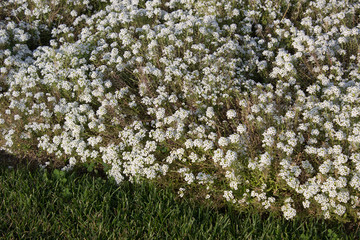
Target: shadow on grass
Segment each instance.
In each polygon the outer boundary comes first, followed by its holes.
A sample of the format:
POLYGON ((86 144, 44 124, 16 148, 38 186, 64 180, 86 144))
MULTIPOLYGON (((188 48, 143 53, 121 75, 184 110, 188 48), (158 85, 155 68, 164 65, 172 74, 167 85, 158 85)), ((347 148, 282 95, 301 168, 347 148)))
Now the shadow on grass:
POLYGON ((133 183, 125 182, 119 185, 113 181, 97 175, 79 171, 65 172, 54 169, 41 170, 35 163, 25 163, 23 159, 14 159, 10 156, 3 155, 1 159, 0 176, 0 238, 5 239, 142 239, 359 239, 359 235, 354 226, 334 223, 313 219, 296 219, 292 221, 287 221, 283 218, 267 214, 245 213, 238 213, 229 206, 221 209, 216 209, 209 206, 200 205, 190 199, 179 199, 171 188, 161 188, 149 183, 133 183), (7 164, 12 162, 14 168, 9 169, 7 164))

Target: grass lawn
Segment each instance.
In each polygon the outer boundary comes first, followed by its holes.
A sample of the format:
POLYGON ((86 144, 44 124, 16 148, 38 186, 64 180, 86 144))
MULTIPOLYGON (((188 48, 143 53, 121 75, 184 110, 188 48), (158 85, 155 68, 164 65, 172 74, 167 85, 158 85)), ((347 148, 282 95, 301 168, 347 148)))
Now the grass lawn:
POLYGON ((12 168, 8 168, 9 162, 2 161, 0 172, 0 239, 7 239, 358 239, 360 235, 355 226, 338 224, 314 219, 302 220, 297 218, 292 221, 288 221, 281 217, 260 215, 255 213, 239 213, 229 207, 217 209, 202 205, 187 199, 178 199, 177 194, 170 188, 160 188, 151 183, 135 184, 124 182, 119 186, 113 181, 104 178, 99 174, 88 173, 79 171, 66 173, 56 170, 43 170, 28 164, 21 163, 12 168))

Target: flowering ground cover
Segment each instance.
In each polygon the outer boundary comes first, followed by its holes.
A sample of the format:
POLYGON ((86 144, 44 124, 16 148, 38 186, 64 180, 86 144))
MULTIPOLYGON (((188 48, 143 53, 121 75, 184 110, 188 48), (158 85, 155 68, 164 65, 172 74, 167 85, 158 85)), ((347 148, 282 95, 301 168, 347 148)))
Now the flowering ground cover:
POLYGON ((180 197, 202 199, 209 202, 226 200, 239 210, 255 209, 261 212, 281 213, 285 219, 304 216, 318 216, 340 222, 359 221, 360 173, 360 48, 360 2, 351 0, 335 1, 292 1, 288 0, 214 1, 173 0, 169 1, 107 0, 98 1, 78 0, 10 0, 0 2, 0 141, 0 149, 12 154, 39 159, 42 164, 50 159, 50 165, 62 167, 63 171, 84 165, 90 170, 101 169, 117 182, 152 181, 176 185, 180 197))

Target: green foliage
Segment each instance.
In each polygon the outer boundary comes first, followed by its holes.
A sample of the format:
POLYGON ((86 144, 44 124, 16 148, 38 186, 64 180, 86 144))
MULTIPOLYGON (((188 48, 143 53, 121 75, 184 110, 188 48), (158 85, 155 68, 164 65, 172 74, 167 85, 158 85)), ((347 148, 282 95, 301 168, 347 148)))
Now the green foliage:
POLYGON ((344 225, 312 219, 287 221, 274 215, 260 215, 255 212, 239 213, 230 207, 219 209, 197 204, 196 202, 187 200, 177 201, 173 190, 169 188, 159 188, 152 184, 146 183, 138 184, 124 183, 119 186, 114 183, 96 176, 74 172, 65 172, 57 170, 32 170, 28 167, 20 165, 15 169, 0 168, 0 196, 2 200, 0 204, 0 239, 49 239, 53 238, 72 239, 164 239, 168 238, 175 239, 355 239, 360 237, 355 225, 344 225))

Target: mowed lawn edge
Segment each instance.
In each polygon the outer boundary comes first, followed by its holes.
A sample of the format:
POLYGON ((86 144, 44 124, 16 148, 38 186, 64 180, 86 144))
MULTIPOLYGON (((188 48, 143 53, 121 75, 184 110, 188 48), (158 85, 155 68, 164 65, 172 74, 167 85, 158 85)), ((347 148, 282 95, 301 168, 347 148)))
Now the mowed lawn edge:
POLYGON ((323 220, 297 218, 290 220, 266 214, 261 215, 254 212, 240 213, 228 206, 218 209, 203 205, 188 198, 180 199, 171 187, 161 188, 150 182, 136 183, 125 182, 119 185, 113 180, 104 178, 101 174, 87 173, 83 171, 72 171, 66 172, 48 168, 42 169, 32 164, 26 163, 20 160, 9 169, 9 156, 2 156, 0 168, 0 238, 5 239, 153 239, 358 239, 360 234, 355 224, 340 224, 323 220))

